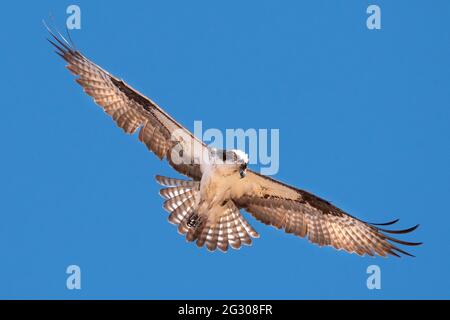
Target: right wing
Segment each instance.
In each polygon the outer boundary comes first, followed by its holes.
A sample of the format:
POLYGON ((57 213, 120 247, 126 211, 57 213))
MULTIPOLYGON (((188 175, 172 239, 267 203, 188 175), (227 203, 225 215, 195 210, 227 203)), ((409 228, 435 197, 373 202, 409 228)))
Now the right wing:
POLYGON ((56 53, 68 62, 67 68, 75 75, 80 76, 76 80, 83 88, 106 113, 110 115, 119 127, 129 134, 134 134, 139 127, 139 139, 162 160, 166 158, 171 166, 180 173, 196 180, 200 180, 202 175, 200 168, 200 164, 206 145, 164 111, 157 104, 122 81, 101 68, 83 55, 64 39, 61 35, 57 36, 47 28, 56 42, 49 40, 57 49, 56 53))

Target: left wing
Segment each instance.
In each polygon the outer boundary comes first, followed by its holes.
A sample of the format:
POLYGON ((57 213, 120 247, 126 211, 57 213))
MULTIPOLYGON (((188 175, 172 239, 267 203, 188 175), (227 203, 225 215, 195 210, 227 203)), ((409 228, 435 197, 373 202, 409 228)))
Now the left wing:
POLYGON ((76 50, 59 33, 59 38, 47 28, 55 41, 49 40, 57 49, 56 53, 68 63, 67 67, 74 75, 79 76, 76 80, 103 110, 112 117, 116 124, 128 134, 132 134, 140 127, 139 139, 153 152, 161 159, 166 158, 171 166, 179 172, 198 181, 201 177, 200 162, 206 145, 164 111, 157 104, 122 81, 101 68, 76 50))
POLYGON ((393 242, 409 246, 421 245, 421 243, 406 242, 389 236, 384 233, 398 234, 409 233, 416 229, 419 225, 403 230, 386 230, 377 226, 394 224, 397 220, 383 224, 372 224, 365 222, 350 215, 326 201, 310 193, 290 186, 273 179, 248 170, 245 178, 241 180, 241 196, 234 200, 237 205, 251 213, 255 218, 266 224, 274 226, 279 229, 283 229, 288 233, 292 233, 301 237, 307 237, 312 242, 322 246, 331 246, 337 249, 342 249, 350 253, 373 256, 375 254, 382 256, 392 255, 397 256, 401 253, 406 255, 413 256, 392 243, 393 242))

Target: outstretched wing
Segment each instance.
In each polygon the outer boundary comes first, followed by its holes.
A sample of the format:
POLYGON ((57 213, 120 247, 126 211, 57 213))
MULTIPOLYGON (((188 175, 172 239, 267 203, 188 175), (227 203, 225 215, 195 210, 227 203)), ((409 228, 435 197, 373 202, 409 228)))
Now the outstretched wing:
POLYGON ((234 200, 237 205, 251 213, 255 218, 267 224, 302 237, 307 237, 312 242, 322 246, 331 246, 337 249, 343 249, 348 252, 372 256, 376 254, 382 256, 393 255, 398 257, 400 253, 411 256, 409 253, 397 247, 394 243, 410 246, 422 244, 403 241, 386 235, 386 233, 397 234, 409 233, 416 229, 419 225, 403 230, 385 230, 378 226, 394 224, 397 220, 383 224, 371 224, 360 220, 346 213, 325 200, 305 191, 297 189, 270 178, 248 170, 246 177, 241 180, 242 185, 240 186, 241 194, 239 198, 234 200))
POLYGON ((61 35, 57 36, 48 29, 54 41, 48 39, 57 49, 56 53, 62 57, 68 63, 67 67, 74 75, 79 76, 76 80, 83 88, 106 113, 110 115, 119 127, 129 134, 134 134, 139 127, 139 139, 153 152, 161 159, 166 158, 174 169, 183 174, 196 180, 201 180, 200 161, 205 145, 190 132, 177 122, 154 102, 128 85, 123 81, 115 77, 91 61, 83 55, 64 39, 61 35))

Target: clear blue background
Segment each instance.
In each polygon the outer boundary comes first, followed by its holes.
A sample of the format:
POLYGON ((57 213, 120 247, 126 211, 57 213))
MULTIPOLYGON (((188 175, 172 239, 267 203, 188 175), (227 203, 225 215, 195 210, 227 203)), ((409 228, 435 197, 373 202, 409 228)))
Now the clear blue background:
POLYGON ((450 194, 450 51, 450 1, 283 1, 203 1, 140 2, 74 1, 4 2, 0 21, 2 113, 0 173, 0 298, 450 298, 449 198, 450 194), (82 9, 82 29, 71 33, 79 48, 90 58, 155 100, 184 125, 192 129, 194 120, 202 120, 205 128, 280 128, 280 170, 276 178, 320 195, 353 214, 370 221, 384 221, 398 217, 402 228, 421 222, 421 227, 406 239, 424 241, 425 245, 411 250, 418 258, 363 258, 314 245, 248 218, 261 234, 252 247, 226 253, 210 253, 186 242, 168 222, 154 178, 155 173, 176 176, 173 170, 146 150, 135 138, 126 135, 84 94, 46 41, 46 32, 40 21, 51 13, 60 27, 64 29, 67 5, 77 3, 82 9), (366 7, 374 2, 382 8, 382 30, 372 32, 366 28, 366 7), (82 290, 66 290, 66 269, 71 263, 82 267, 82 290), (382 269, 382 289, 370 291, 366 286, 366 268, 375 263, 382 269))

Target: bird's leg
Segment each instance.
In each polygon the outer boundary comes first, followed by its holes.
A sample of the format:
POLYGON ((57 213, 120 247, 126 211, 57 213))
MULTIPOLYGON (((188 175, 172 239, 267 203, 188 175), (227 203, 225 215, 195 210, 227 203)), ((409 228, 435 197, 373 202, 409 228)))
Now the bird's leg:
POLYGON ((195 211, 191 213, 187 221, 187 226, 190 228, 194 228, 198 227, 201 223, 202 219, 195 211))

